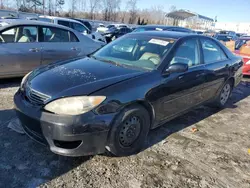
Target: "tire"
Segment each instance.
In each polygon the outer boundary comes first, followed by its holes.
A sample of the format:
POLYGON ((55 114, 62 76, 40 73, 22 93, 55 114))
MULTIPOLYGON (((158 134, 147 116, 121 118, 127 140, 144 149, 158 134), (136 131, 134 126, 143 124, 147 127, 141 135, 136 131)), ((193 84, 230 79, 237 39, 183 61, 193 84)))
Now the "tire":
POLYGON ((143 107, 139 105, 134 105, 132 106, 124 109, 118 116, 114 122, 110 131, 108 139, 108 144, 105 148, 114 155, 117 156, 128 156, 140 152, 144 145, 150 128, 150 119, 148 111, 143 107))
POLYGON ((227 103, 229 98, 230 98, 233 87, 233 86, 232 82, 228 81, 227 81, 222 88, 219 94, 216 98, 215 100, 210 106, 218 108, 224 108, 226 104, 227 103))

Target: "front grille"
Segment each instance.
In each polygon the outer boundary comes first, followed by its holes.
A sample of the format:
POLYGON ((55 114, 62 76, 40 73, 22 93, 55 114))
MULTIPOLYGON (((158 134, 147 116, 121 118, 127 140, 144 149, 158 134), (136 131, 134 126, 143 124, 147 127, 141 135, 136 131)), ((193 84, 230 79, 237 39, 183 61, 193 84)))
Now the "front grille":
POLYGON ((26 96, 30 102, 34 104, 41 105, 45 104, 45 102, 51 98, 51 97, 47 95, 37 91, 33 89, 28 86, 26 88, 26 96))

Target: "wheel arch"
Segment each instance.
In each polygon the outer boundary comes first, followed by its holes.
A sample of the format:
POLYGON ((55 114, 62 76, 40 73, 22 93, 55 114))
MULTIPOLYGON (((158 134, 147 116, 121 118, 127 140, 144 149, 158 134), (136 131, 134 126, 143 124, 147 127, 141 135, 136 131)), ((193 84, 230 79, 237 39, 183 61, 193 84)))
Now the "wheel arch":
POLYGON ((125 108, 130 107, 134 105, 139 105, 143 107, 148 111, 150 118, 150 128, 152 129, 154 124, 155 118, 155 112, 154 108, 148 101, 142 100, 137 100, 132 102, 128 104, 127 104, 124 106, 123 107, 121 110, 123 110, 125 108))

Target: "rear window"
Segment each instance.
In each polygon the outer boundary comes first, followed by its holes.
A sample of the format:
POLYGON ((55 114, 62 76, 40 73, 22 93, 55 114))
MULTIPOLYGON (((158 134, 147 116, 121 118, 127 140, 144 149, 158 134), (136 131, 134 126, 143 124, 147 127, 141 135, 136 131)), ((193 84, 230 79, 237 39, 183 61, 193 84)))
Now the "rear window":
POLYGON ((149 28, 144 27, 146 28, 141 27, 143 28, 138 28, 133 31, 135 32, 139 32, 148 31, 159 30, 163 30, 159 28, 158 29, 156 28, 151 28, 147 27, 149 28))

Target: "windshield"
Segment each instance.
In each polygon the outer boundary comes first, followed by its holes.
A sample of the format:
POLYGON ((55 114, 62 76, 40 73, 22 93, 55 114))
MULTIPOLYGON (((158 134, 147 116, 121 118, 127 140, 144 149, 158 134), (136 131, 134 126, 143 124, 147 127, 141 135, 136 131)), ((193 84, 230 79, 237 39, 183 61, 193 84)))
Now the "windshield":
POLYGON ((114 63, 118 65, 131 66, 144 69, 151 70, 155 69, 159 66, 161 61, 163 57, 169 50, 171 48, 175 41, 174 39, 152 37, 150 36, 126 36, 115 41, 109 44, 98 51, 93 55, 93 57, 104 61, 108 61, 114 63))

